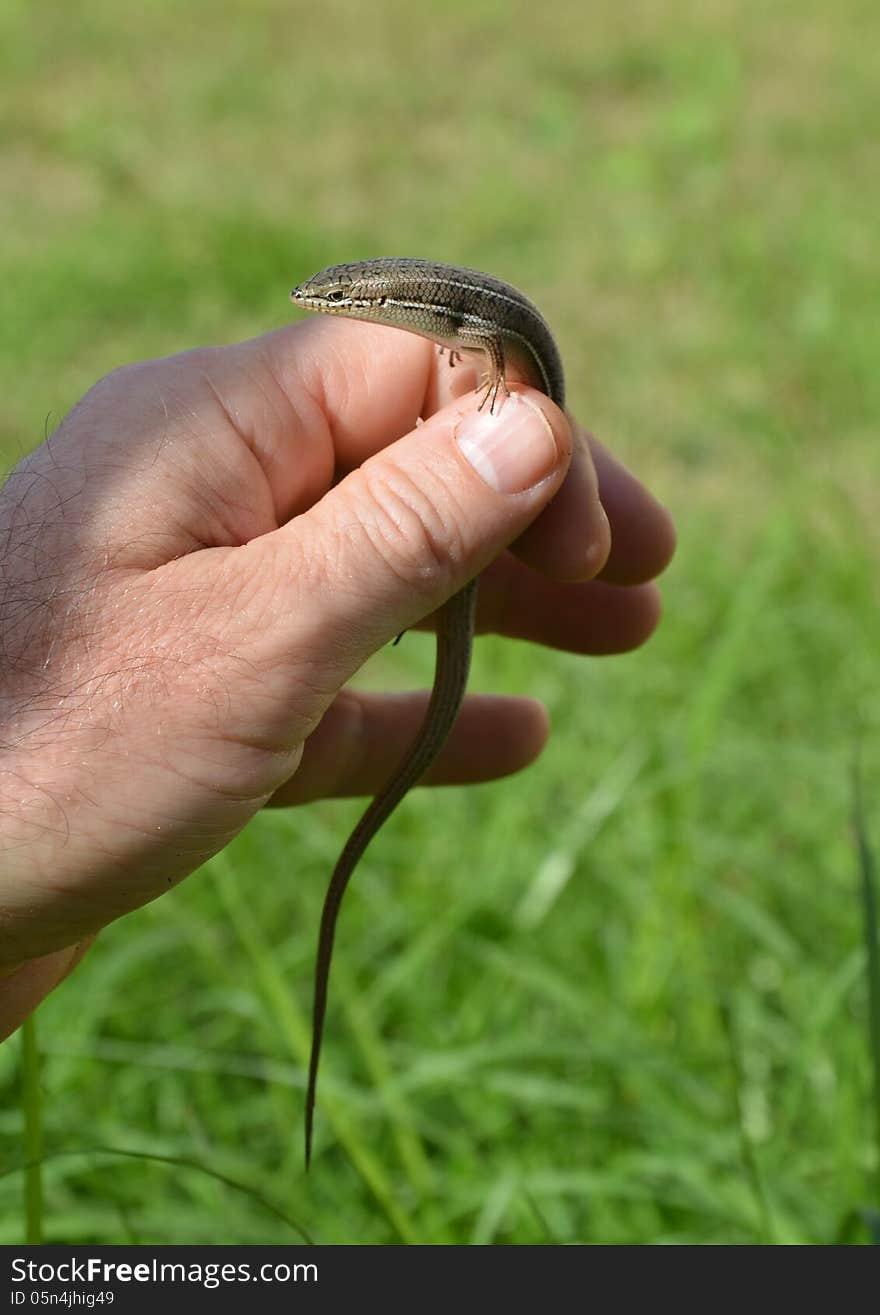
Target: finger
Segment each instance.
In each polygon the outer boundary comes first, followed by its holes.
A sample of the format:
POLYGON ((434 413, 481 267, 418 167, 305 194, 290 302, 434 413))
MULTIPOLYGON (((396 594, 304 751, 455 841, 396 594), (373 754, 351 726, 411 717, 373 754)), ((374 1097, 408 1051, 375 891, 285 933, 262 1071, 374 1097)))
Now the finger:
POLYGON ((660 620, 661 602, 659 589, 651 583, 634 586, 619 586, 602 579, 578 583, 550 582, 506 553, 488 569, 481 582, 477 620, 477 630, 526 640, 573 653, 603 655, 626 652, 640 646, 650 637, 660 620))
MULTIPOLYGON (((585 581, 598 576, 618 584, 638 584, 660 574, 672 557, 675 546, 674 524, 668 512, 610 452, 581 426, 575 424, 572 457, 565 480, 557 495, 510 548, 521 560, 549 578, 564 581, 585 581)), ((461 395, 473 387, 477 373, 470 363, 444 371, 441 357, 437 375, 443 383, 438 387, 429 386, 428 402, 461 395)))
POLYGON ((411 333, 386 326, 343 319, 318 317, 259 338, 250 343, 255 359, 281 387, 297 410, 298 430, 304 429, 313 437, 323 429, 324 441, 331 443, 336 476, 349 473, 387 445, 411 431, 425 410, 425 399, 435 367, 436 350, 431 342, 411 333))
POLYGON ((511 551, 525 563, 547 577, 560 581, 579 581, 591 579, 601 571, 607 560, 612 547, 612 527, 600 499, 598 481, 589 446, 584 437, 575 430, 571 461, 563 484, 551 502, 511 547, 511 551))
POLYGON ((665 569, 674 554, 676 543, 674 523, 668 511, 653 496, 608 450, 597 438, 581 431, 589 443, 598 478, 600 497, 611 526, 611 545, 609 555, 600 574, 602 579, 610 583, 629 585, 653 579, 665 569))
MULTIPOLYGON (((345 690, 336 698, 305 745, 302 761, 297 773, 272 797, 271 806, 301 804, 318 798, 375 795, 393 775, 420 727, 428 702, 428 692, 388 695, 345 690)), ((465 700, 449 739, 422 783, 432 785, 463 784, 490 781, 520 770, 538 757, 548 737, 547 713, 541 704, 531 699, 471 694, 465 700)))

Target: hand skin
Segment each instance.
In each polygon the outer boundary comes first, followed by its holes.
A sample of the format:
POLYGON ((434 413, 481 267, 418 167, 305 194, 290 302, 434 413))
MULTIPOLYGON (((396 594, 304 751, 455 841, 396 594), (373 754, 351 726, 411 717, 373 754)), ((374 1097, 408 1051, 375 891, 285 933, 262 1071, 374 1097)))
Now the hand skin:
MULTIPOLYGON (((334 319, 309 321, 245 343, 124 367, 97 383, 48 440, 13 472, 0 496, 0 1034, 8 1035, 75 964, 100 927, 163 893, 223 848, 262 806, 376 792, 394 769, 418 727, 428 696, 363 694, 344 687, 368 656, 429 615, 477 572, 482 572, 478 628, 581 653, 615 653, 641 645, 659 620, 659 595, 652 580, 673 555, 674 535, 669 516, 623 467, 539 393, 519 385, 495 417, 477 410, 474 369, 466 363, 452 371, 428 342, 398 330, 334 319)), ((547 735, 546 713, 530 698, 468 696, 455 730, 427 780, 434 784, 484 781, 519 770, 539 755, 547 735)))

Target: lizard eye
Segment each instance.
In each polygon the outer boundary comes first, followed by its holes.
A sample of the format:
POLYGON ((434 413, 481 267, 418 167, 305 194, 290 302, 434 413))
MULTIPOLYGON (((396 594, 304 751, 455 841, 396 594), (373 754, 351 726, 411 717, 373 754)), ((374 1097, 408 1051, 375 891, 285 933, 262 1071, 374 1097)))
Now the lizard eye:
POLYGON ((333 303, 340 303, 346 299, 346 293, 341 289, 330 289, 326 294, 327 300, 333 303))

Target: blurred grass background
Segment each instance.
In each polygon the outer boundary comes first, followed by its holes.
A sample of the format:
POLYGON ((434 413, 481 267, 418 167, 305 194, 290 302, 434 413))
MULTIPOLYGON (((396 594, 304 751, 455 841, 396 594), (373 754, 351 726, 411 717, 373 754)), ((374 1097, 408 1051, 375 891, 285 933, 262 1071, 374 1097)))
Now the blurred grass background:
MULTIPOLYGON (((316 1161, 308 1184, 302 1174, 302 1087, 315 938, 323 887, 358 805, 340 802, 258 819, 230 850, 173 894, 114 927, 38 1015, 47 1151, 83 1151, 46 1164, 46 1237, 54 1242, 283 1242, 299 1236, 259 1201, 193 1168, 88 1151, 97 1144, 196 1161, 247 1185, 324 1242, 829 1242, 880 1173, 872 1129, 864 950, 850 819, 849 769, 857 724, 863 728, 869 824, 877 778, 878 369, 877 252, 880 22, 867 0, 694 0, 435 4, 217 0, 32 5, 0 0, 0 378, 0 452, 8 467, 103 373, 125 361, 258 334, 288 321, 288 287, 326 263, 376 254, 419 254, 488 269, 527 289, 558 331, 574 409, 674 508, 681 536, 660 633, 642 653, 593 661, 481 640, 473 687, 529 691, 547 700, 558 729, 541 763, 517 780, 410 799, 371 851, 344 908, 325 1051, 316 1161)), ((21 1162, 20 1042, 0 1051, 2 1168, 21 1162)), ((431 641, 412 635, 382 662, 382 675, 405 686, 431 682, 431 641)), ((0 1242, 22 1237, 22 1177, 0 1177, 0 1242)))

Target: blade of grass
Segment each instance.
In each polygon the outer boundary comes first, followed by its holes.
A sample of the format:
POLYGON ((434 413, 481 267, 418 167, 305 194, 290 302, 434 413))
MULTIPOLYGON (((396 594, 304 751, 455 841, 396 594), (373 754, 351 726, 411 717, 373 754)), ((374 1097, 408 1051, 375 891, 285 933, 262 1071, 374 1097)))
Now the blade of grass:
POLYGON ((43 1234, 43 1190, 41 1165, 43 1156, 42 1116, 40 1084, 40 1059, 34 1017, 30 1016, 24 1023, 21 1030, 22 1046, 22 1102, 24 1135, 23 1140, 26 1165, 24 1184, 25 1241, 29 1245, 41 1245, 43 1234))
POLYGON ((867 962, 869 1050, 871 1056, 874 1134, 875 1182, 875 1200, 880 1206, 880 946, 874 857, 868 834, 864 808, 860 746, 857 746, 853 761, 852 812, 858 855, 863 926, 867 962))
POLYGON ((741 1161, 755 1201, 760 1233, 761 1244, 774 1244, 777 1240, 763 1176, 746 1123, 742 1097, 744 1078, 733 1011, 728 1002, 721 999, 719 1006, 722 1025, 729 1047, 737 1129, 739 1138, 741 1161))
POLYGON ((534 1196, 529 1190, 523 1188, 522 1199, 537 1222, 546 1239, 547 1243, 551 1245, 561 1245, 560 1239, 551 1227, 544 1212, 539 1205, 534 1196))
POLYGON ((397 1150, 418 1199, 425 1201, 434 1189, 434 1174, 405 1093, 395 1081, 382 1040, 373 1022, 373 1017, 349 976, 347 968, 340 962, 337 978, 344 1010, 351 1034, 388 1113, 397 1150))
POLYGON ((307 1244, 314 1245, 314 1240, 303 1226, 273 1203, 269 1198, 251 1186, 196 1160, 186 1157, 109 1146, 96 1145, 61 1149, 41 1154, 37 1160, 26 1160, 21 1164, 13 1165, 0 1170, 0 1180, 19 1172, 24 1172, 26 1182, 34 1170, 41 1170, 42 1165, 61 1159, 83 1155, 87 1156, 104 1155, 136 1160, 195 1171, 208 1177, 228 1188, 251 1199, 302 1236, 307 1244))
POLYGON ((488 1189, 480 1212, 474 1224, 469 1243, 474 1246, 492 1245, 503 1226, 510 1204, 518 1189, 517 1179, 511 1171, 505 1170, 488 1189))

